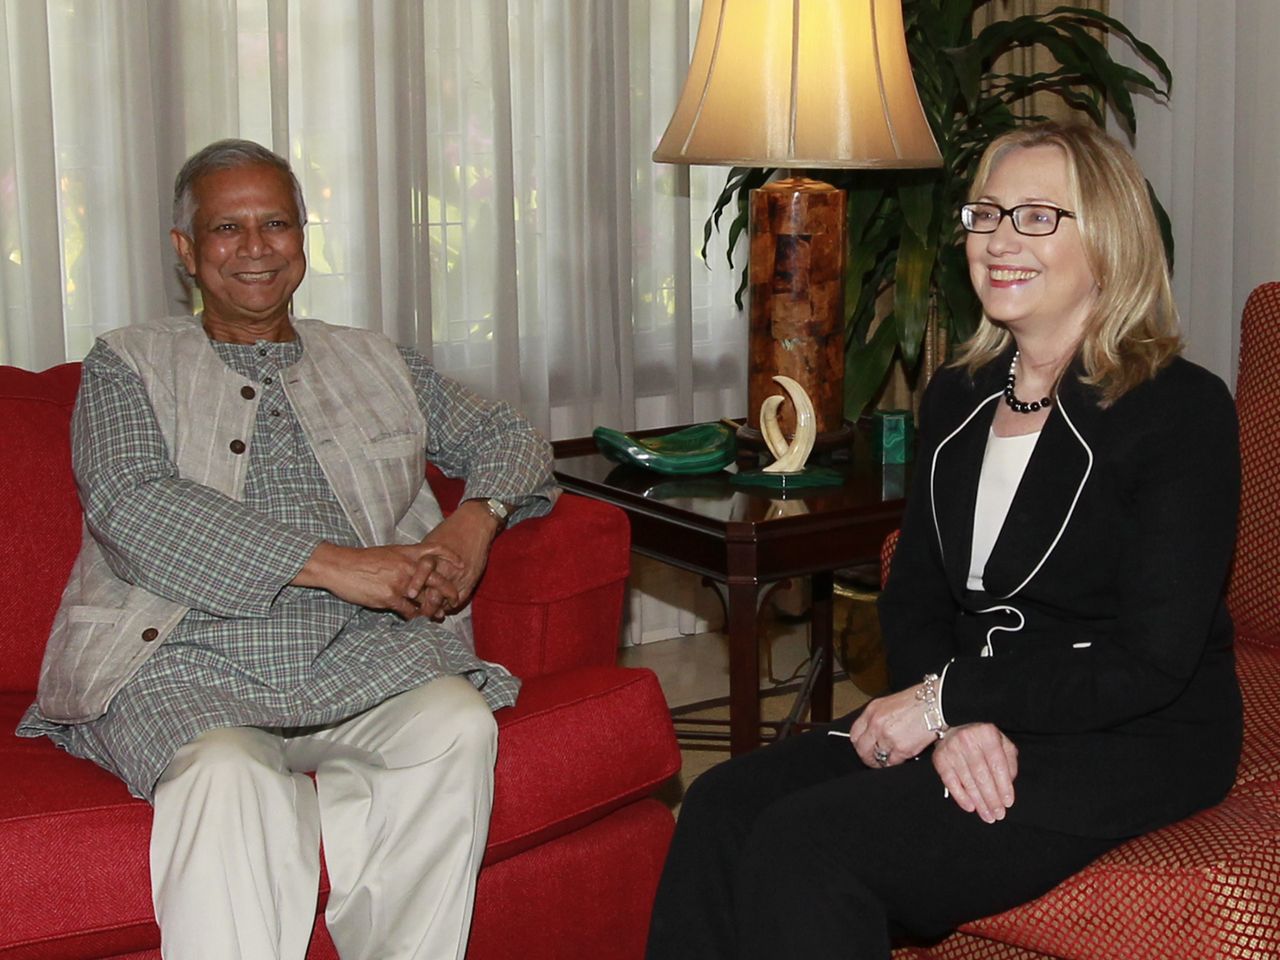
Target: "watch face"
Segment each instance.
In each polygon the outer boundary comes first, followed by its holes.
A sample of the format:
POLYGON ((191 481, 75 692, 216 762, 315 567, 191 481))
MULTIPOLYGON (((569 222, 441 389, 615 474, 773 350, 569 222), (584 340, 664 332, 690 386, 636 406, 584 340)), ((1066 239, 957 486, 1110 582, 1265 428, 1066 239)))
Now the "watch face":
POLYGON ((508 519, 509 511, 505 504, 495 498, 491 498, 484 502, 491 515, 501 523, 504 523, 508 519))

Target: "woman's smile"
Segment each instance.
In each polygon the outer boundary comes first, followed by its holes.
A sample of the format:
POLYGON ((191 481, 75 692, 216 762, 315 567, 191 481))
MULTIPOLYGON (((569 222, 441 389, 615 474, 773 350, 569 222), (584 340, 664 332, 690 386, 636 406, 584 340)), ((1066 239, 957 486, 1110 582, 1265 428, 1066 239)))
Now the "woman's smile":
POLYGON ((993 266, 988 269, 990 280, 993 286, 1010 287, 1033 279, 1039 275, 1039 271, 1022 268, 1004 267, 993 266))

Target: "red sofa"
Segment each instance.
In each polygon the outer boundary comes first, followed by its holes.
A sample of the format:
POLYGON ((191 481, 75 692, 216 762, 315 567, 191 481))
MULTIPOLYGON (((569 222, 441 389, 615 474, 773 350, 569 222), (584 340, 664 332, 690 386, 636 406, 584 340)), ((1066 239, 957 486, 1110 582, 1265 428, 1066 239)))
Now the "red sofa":
MULTIPOLYGON (((1280 283, 1257 287, 1247 302, 1243 317, 1236 405, 1240 422, 1242 491, 1236 552, 1227 597, 1236 628, 1237 671, 1244 698, 1244 744, 1234 788, 1219 805, 1114 849, 1030 904, 968 924, 934 947, 899 949, 894 960, 1274 960, 1280 957, 1280 429, 1280 283)), ((881 568, 886 572, 894 544, 887 541, 881 568)))
MULTIPOLYGON (((673 825, 672 814, 650 794, 679 768, 679 755, 663 695, 652 673, 614 666, 629 548, 627 521, 619 510, 566 495, 549 516, 517 525, 499 538, 474 602, 475 634, 480 655, 505 664, 526 681, 517 706, 498 712, 500 734, 495 803, 484 869, 480 875, 469 957, 479 960, 621 960, 641 957, 653 893, 673 825)), ((75 958, 157 959, 159 934, 153 920, 147 860, 151 807, 130 797, 121 783, 94 765, 63 753, 46 740, 17 739, 12 730, 33 698, 45 641, 80 539, 81 513, 69 465, 69 417, 79 381, 79 365, 67 364, 39 374, 0 366, 0 418, 4 437, 0 468, 0 878, 0 960, 71 960, 75 958)), ((320 916, 308 959, 337 958, 320 916)), ((446 509, 457 500, 460 484, 434 476, 433 482, 446 509)))

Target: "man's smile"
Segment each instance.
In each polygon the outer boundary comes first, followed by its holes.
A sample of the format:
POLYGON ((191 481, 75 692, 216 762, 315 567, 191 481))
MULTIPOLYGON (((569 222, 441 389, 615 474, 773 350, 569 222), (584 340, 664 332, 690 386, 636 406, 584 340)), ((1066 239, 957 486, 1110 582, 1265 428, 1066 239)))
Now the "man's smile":
POLYGON ((280 270, 255 271, 254 272, 240 271, 232 274, 239 281, 252 284, 268 282, 275 279, 280 270))

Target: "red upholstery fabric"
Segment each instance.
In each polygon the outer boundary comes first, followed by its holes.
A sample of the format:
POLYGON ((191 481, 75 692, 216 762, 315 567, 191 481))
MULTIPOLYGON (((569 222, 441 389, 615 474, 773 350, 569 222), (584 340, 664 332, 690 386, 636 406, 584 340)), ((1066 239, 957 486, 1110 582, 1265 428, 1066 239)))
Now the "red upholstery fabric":
POLYGON ((880 551, 880 579, 882 588, 886 585, 894 554, 895 554, 900 532, 899 530, 894 530, 885 538, 880 551))
POLYGON ((1280 956, 1280 797, 1273 792, 1269 797, 1232 796, 1214 808, 1115 849, 1034 902, 964 927, 967 932, 1065 958, 1125 958, 1129 960, 1215 960, 1230 957, 1280 956))
POLYGON ((1227 597, 1238 633, 1255 642, 1280 647, 1280 529, 1280 283, 1266 283, 1255 289, 1247 300, 1242 319, 1240 355, 1236 395, 1241 434, 1242 494, 1237 550, 1227 597))
POLYGON ((0 861, 7 866, 0 874, 0 957, 25 960, 107 956, 158 944, 151 903, 147 854, 152 809, 146 803, 131 798, 119 781, 89 762, 72 758, 44 740, 17 739, 11 732, 31 699, 31 693, 0 696, 0 767, 4 778, 0 793, 0 861))
POLYGON ((598 545, 630 540, 628 523, 624 513, 580 497, 564 494, 556 504, 553 523, 544 517, 525 521, 501 535, 502 551, 494 551, 478 589, 473 615, 478 651, 484 656, 503 663, 520 676, 549 672, 586 664, 611 665, 615 661, 625 583, 629 570, 629 554, 597 550, 598 545), (613 642, 601 645, 600 637, 612 638, 613 642))
MULTIPOLYGON (((477 888, 476 915, 468 956, 496 960, 581 960, 613 957, 640 960, 654 890, 675 821, 665 806, 651 799, 627 806, 585 827, 543 845, 537 857, 515 857, 483 870, 477 888)), ((147 920, 134 927, 94 934, 92 946, 113 952, 82 952, 69 943, 33 944, 0 954, 23 960, 61 960, 72 957, 93 957, 114 960, 161 960, 158 948, 133 950, 140 943, 158 943, 158 934, 147 907, 147 920)), ((321 922, 313 937, 306 960, 339 960, 332 941, 321 922)))
MULTIPOLYGON (((1245 736, 1236 782, 1228 798, 1216 807, 1118 847, 1037 900, 1016 909, 972 923, 934 947, 896 950, 896 960, 1167 960, 1280 959, 1280 720, 1280 284, 1265 284, 1253 292, 1244 311, 1236 404, 1240 420, 1243 481, 1237 548, 1227 597, 1237 629, 1236 657, 1245 708, 1245 736)), ((886 576, 896 539, 893 535, 882 548, 882 579, 886 576)))
POLYGON ((1280 789, 1280 652, 1267 646, 1245 641, 1236 643, 1237 671, 1244 702, 1245 736, 1233 794, 1249 792, 1274 792, 1280 789))
POLYGON ((11 367, 0 367, 0 400, 3 404, 5 441, 0 463, 0 495, 3 499, 4 549, 0 551, 0 584, 23 584, 23 589, 0 589, 0 664, 0 690, 19 691, 35 689, 43 650, 65 581, 79 548, 81 532, 80 508, 70 467, 69 444, 50 445, 50 437, 66 437, 79 378, 79 365, 67 364, 40 375, 11 367))
POLYGON ((652 901, 674 822, 668 810, 655 800, 645 800, 538 848, 539 857, 524 856, 508 859, 481 872, 478 889, 476 915, 491 918, 487 924, 474 923, 469 956, 497 960, 593 960, 604 957, 641 959, 652 901))
MULTIPOLYGON (((0 804, 0 861, 9 866, 0 875, 0 903, 26 905, 7 917, 0 935, 0 958, 45 955, 5 950, 25 942, 113 928, 117 948, 149 944, 153 928, 146 852, 151 820, 150 806, 129 797, 121 783, 97 767, 51 748, 46 741, 0 736, 0 768, 7 772, 0 804), (76 912, 67 912, 68 875, 49 869, 51 864, 74 865, 76 912)), ((672 733, 662 694, 647 672, 590 667, 529 679, 517 705, 499 712, 500 752, 486 864, 501 861, 594 822, 645 797, 673 773, 672 733)), ((11 731, 30 700, 30 694, 0 694, 0 730, 11 731)), ((70 952, 58 956, 97 956, 70 952)))
POLYGON ((626 804, 645 797, 669 777, 679 765, 672 726, 661 691, 648 672, 588 667, 529 679, 516 706, 498 713, 500 743, 494 806, 485 863, 500 861, 593 821, 626 804))
POLYGON ((928 949, 914 948, 904 948, 894 951, 894 960, 1058 960, 1046 954, 963 934, 956 934, 939 944, 928 949))
MULTIPOLYGON (((518 525, 499 538, 473 607, 481 654, 508 664, 526 681, 519 703, 498 713, 499 745, 494 815, 477 897, 470 958, 640 958, 648 912, 673 823, 670 812, 647 796, 679 767, 679 755, 664 698, 651 672, 613 667, 630 546, 625 517, 611 507, 565 495, 550 516, 518 525)), ((0 960, 157 959, 158 933, 152 915, 147 859, 151 807, 129 797, 122 784, 92 764, 70 757, 44 740, 18 739, 11 732, 33 697, 45 638, 79 542, 81 519, 69 463, 67 432, 79 368, 67 365, 39 375, 0 366, 0 419, 12 439, 0 466, 0 708, 0 960)), ((308 960, 337 960, 321 919, 308 960)), ((434 476, 451 507, 461 486, 434 476)))
MULTIPOLYGON (((621 604, 629 568, 629 554, 596 550, 594 546, 630 536, 625 515, 619 511, 601 508, 599 503, 567 494, 557 502, 554 524, 541 517, 525 521, 503 534, 502 550, 495 552, 477 589, 478 602, 473 611, 479 654, 502 663, 521 677, 592 663, 606 666, 615 662, 615 647, 598 643, 600 636, 616 637, 620 626, 621 604), (540 577, 528 577, 528 570, 540 570, 540 577)), ((463 483, 429 467, 428 476, 444 510, 451 513, 463 491, 463 483)))

